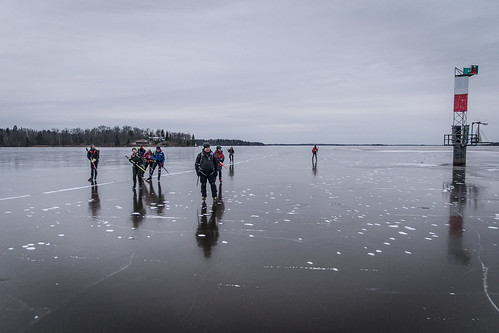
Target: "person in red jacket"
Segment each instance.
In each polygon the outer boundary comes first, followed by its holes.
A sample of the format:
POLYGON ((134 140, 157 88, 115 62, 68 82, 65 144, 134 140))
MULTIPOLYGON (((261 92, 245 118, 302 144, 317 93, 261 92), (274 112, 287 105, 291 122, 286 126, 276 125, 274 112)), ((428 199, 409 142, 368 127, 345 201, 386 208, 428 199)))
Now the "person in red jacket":
POLYGON ((219 182, 222 183, 222 166, 225 158, 223 152, 222 147, 218 145, 215 152, 214 153, 215 156, 218 160, 219 164, 218 168, 219 182))
MULTIPOLYGON (((147 168, 149 167, 149 173, 150 175, 153 170, 153 165, 154 163, 152 150, 150 149, 149 149, 143 154, 144 162, 144 168, 147 172, 147 168)), ((145 180, 149 182, 151 181, 151 177, 149 177, 145 180)))
POLYGON ((314 161, 314 157, 315 159, 316 164, 317 162, 317 155, 318 149, 316 145, 315 144, 312 150, 312 164, 314 161))

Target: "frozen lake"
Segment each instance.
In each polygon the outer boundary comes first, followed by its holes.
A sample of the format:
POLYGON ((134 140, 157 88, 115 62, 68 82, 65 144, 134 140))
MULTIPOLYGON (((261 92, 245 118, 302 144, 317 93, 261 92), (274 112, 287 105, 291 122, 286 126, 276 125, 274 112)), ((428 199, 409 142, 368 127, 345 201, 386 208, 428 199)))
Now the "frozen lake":
POLYGON ((317 167, 311 166, 311 147, 235 147, 235 165, 224 171, 220 200, 215 205, 211 199, 203 207, 193 163, 200 148, 166 148, 168 176, 163 172, 160 185, 155 178, 141 190, 132 191, 131 167, 124 155, 131 151, 124 148, 101 148, 98 181, 94 187, 87 180, 91 173, 84 148, 0 148, 0 332, 9 332, 315 332, 497 332, 499 323, 499 148, 469 147, 467 168, 453 168, 451 147, 319 147, 317 167))

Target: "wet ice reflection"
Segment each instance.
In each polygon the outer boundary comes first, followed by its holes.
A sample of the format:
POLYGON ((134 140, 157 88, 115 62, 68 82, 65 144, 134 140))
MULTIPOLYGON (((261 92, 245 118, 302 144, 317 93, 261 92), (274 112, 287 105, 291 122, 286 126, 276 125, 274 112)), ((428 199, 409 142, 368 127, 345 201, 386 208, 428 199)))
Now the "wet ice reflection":
POLYGON ((285 322, 298 330, 324 331, 334 326, 343 331, 362 331, 369 322, 372 330, 453 332, 457 326, 464 331, 484 331, 497 325, 498 238, 499 212, 497 206, 499 187, 496 165, 499 161, 499 152, 492 149, 470 153, 469 159, 481 162, 461 170, 449 165, 452 153, 441 147, 321 147, 318 161, 311 165, 309 147, 239 147, 237 164, 230 165, 216 201, 209 200, 203 205, 193 169, 197 148, 173 148, 167 151, 169 175, 131 192, 130 169, 120 149, 102 149, 98 184, 87 185, 88 167, 84 154, 79 167, 77 147, 62 152, 74 157, 74 161, 65 166, 65 176, 50 182, 44 177, 45 171, 35 165, 20 163, 15 172, 1 164, 0 212, 2 219, 0 270, 1 305, 0 327, 12 331, 76 331, 159 331, 166 326, 173 331, 199 331, 210 320, 214 331, 237 331, 242 322, 250 331, 279 330, 285 322), (17 174, 34 174, 34 186, 27 186, 17 174), (128 319, 133 312, 148 323, 145 328, 128 319), (83 319, 98 318, 104 312, 114 320, 83 319), (212 320, 223 313, 223 320, 212 320))
POLYGON ((462 167, 454 167, 452 171, 452 183, 446 186, 445 192, 449 195, 450 204, 449 225, 448 252, 450 261, 455 263, 467 265, 470 263, 470 255, 469 250, 465 248, 463 241, 465 231, 464 226, 464 210, 471 202, 476 210, 477 199, 478 201, 479 188, 471 184, 466 184, 466 168, 462 167))

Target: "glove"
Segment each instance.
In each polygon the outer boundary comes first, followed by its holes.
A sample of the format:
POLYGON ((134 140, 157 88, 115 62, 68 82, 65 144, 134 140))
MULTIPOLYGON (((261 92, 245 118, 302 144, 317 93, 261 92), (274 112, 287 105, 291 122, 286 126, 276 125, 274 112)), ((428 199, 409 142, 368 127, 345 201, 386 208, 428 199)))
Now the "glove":
POLYGON ((96 159, 92 159, 93 164, 95 161, 96 163, 96 159))

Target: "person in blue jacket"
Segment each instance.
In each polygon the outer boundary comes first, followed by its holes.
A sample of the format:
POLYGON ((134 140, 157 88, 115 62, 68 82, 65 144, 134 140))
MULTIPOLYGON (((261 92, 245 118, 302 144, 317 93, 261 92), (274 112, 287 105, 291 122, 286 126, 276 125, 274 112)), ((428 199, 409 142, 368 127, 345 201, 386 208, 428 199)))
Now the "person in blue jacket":
POLYGON ((161 174, 161 170, 164 165, 165 161, 165 156, 163 151, 162 151, 160 146, 157 146, 155 151, 154 151, 152 155, 153 163, 149 168, 150 172, 150 177, 146 180, 151 181, 152 176, 156 167, 158 167, 158 181, 160 181, 161 174))

